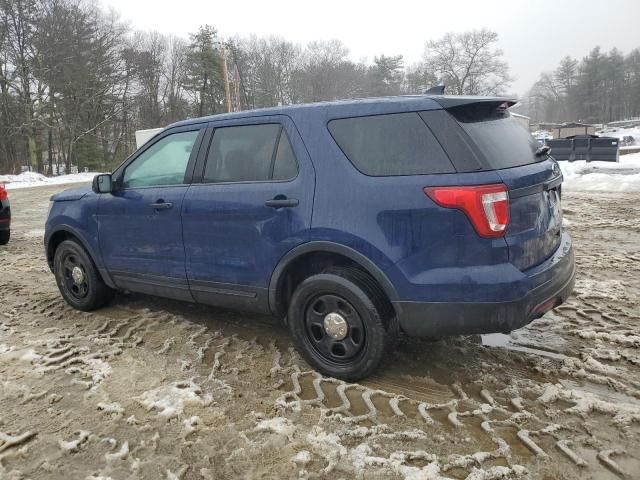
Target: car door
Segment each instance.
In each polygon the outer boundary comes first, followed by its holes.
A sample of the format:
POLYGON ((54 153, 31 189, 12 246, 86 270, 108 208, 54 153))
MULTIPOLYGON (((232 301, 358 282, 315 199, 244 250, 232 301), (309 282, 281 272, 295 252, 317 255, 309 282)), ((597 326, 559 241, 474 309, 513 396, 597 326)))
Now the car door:
POLYGON ((192 300, 186 278, 181 213, 183 199, 188 189, 204 130, 196 126, 170 130, 162 134, 137 155, 114 172, 115 188, 113 194, 101 195, 98 210, 98 230, 100 249, 105 266, 119 288, 173 298, 192 300))
POLYGON ((206 141, 209 150, 202 149, 202 158, 196 169, 197 180, 190 186, 183 203, 183 228, 184 232, 187 276, 193 297, 198 302, 256 311, 268 311, 268 284, 273 270, 280 259, 287 251, 308 240, 315 183, 315 176, 312 164, 300 137, 291 120, 284 116, 271 116, 212 124, 206 141))

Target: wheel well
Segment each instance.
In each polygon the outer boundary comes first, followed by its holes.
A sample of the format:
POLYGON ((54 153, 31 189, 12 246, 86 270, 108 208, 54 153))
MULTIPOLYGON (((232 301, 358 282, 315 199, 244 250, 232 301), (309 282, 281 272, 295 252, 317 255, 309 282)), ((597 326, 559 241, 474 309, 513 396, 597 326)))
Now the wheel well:
POLYGON ((52 234, 47 245, 47 261, 50 267, 53 268, 53 262, 56 250, 61 243, 66 240, 75 240, 78 244, 82 245, 78 238, 73 234, 65 230, 60 230, 52 234))
POLYGON ((367 282, 371 291, 375 292, 377 298, 373 300, 378 302, 384 319, 392 318, 395 314, 395 310, 390 300, 382 287, 370 273, 360 264, 346 256, 333 252, 317 251, 303 254, 290 262, 285 268, 278 280, 276 287, 276 301, 275 310, 280 315, 285 316, 287 311, 290 299, 298 285, 305 279, 315 274, 321 273, 332 267, 338 267, 357 271, 357 277, 367 282))

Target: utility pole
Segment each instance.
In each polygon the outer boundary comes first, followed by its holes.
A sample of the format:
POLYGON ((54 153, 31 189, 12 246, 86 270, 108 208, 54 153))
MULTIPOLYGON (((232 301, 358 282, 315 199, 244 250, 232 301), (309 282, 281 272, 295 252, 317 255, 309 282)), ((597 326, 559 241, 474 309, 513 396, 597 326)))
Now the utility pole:
POLYGON ((221 49, 223 64, 223 72, 225 92, 225 101, 227 113, 232 111, 231 103, 230 88, 229 82, 227 65, 226 56, 226 47, 223 41, 221 49))
POLYGON ((239 72, 237 66, 238 65, 234 63, 234 89, 235 111, 241 111, 240 93, 240 89, 239 72))

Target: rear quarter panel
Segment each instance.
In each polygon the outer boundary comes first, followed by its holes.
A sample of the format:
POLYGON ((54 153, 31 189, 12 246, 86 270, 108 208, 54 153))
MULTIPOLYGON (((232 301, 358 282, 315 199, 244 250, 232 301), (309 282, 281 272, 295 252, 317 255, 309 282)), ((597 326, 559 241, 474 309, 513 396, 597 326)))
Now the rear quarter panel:
MULTIPOLYGON (((348 111, 337 113, 333 110, 321 116, 296 120, 316 169, 316 191, 310 240, 329 241, 349 246, 374 262, 387 276, 397 290, 399 298, 430 300, 430 296, 441 299, 444 292, 425 289, 422 283, 428 281, 442 290, 448 288, 438 272, 445 277, 451 274, 442 268, 508 263, 508 250, 504 239, 480 239, 463 212, 440 208, 424 194, 423 188, 427 186, 494 183, 502 181, 495 172, 431 175, 374 177, 361 174, 349 161, 330 135, 326 125, 331 119, 374 114, 369 111, 348 111), (432 272, 432 278, 425 278, 425 272, 432 272)), ((399 110, 382 111, 379 107, 374 113, 394 113, 399 110)), ((436 106, 422 105, 418 109, 426 110, 436 106)))

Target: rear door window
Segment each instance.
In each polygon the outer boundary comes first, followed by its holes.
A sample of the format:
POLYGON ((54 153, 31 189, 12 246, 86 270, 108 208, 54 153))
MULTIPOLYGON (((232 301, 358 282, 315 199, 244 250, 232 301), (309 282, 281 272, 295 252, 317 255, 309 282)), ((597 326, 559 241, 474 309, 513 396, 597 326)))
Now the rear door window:
POLYGON ((350 118, 333 120, 328 124, 329 131, 346 156, 358 170, 367 175, 378 176, 455 173, 455 169, 436 138, 418 114, 414 112, 350 118))
POLYGON ((280 124, 260 124, 217 128, 214 133, 205 168, 203 182, 208 183, 241 182, 281 180, 288 180, 294 178, 297 174, 297 163, 285 131, 280 124))

